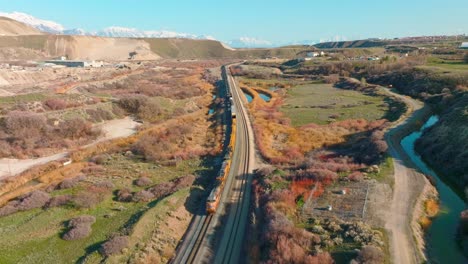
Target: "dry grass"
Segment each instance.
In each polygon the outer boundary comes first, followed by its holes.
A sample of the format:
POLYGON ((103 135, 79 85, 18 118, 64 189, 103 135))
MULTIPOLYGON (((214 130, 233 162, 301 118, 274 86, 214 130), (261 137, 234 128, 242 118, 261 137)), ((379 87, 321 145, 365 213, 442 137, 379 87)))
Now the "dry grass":
POLYGON ((428 217, 433 217, 437 215, 440 209, 440 206, 437 200, 433 199, 429 199, 427 200, 426 200, 424 205, 425 211, 428 217))
POLYGON ((242 81, 240 83, 243 90, 254 97, 252 102, 248 104, 249 110, 255 121, 253 123, 256 136, 257 145, 263 156, 268 160, 274 163, 295 162, 299 161, 303 158, 304 154, 318 148, 345 142, 347 136, 354 133, 368 130, 373 127, 381 125, 384 121, 377 121, 371 122, 361 119, 336 122, 326 125, 308 124, 310 125, 299 127, 293 127, 290 123, 290 119, 278 110, 283 104, 283 97, 278 93, 273 93, 265 89, 265 85, 258 81, 252 86, 252 82, 246 83, 242 81), (271 96, 271 100, 266 102, 258 96, 258 90, 271 96))

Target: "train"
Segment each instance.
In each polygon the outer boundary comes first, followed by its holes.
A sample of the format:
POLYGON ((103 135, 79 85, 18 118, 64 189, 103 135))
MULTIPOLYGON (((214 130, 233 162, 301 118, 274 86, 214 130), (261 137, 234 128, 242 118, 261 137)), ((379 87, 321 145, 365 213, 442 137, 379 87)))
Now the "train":
POLYGON ((233 153, 236 140, 236 119, 232 117, 232 126, 230 138, 229 143, 226 150, 221 167, 217 175, 216 180, 215 186, 208 197, 206 204, 206 210, 208 214, 212 214, 216 212, 217 207, 218 207, 222 192, 224 188, 224 185, 230 171, 233 153))
POLYGON ((236 117, 237 111, 233 101, 232 94, 228 85, 226 94, 227 100, 228 98, 226 108, 229 112, 226 116, 229 116, 231 121, 231 130, 229 142, 225 149, 225 153, 223 157, 223 161, 220 169, 217 175, 216 180, 215 186, 208 196, 206 203, 206 210, 207 214, 211 214, 215 213, 219 205, 222 193, 224 189, 224 185, 230 171, 232 159, 236 141, 236 117))

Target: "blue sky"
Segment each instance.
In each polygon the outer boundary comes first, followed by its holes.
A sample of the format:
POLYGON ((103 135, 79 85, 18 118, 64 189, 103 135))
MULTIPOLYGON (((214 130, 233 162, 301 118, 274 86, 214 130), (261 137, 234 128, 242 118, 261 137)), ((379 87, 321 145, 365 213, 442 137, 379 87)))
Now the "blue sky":
POLYGON ((250 37, 268 40, 276 43, 306 40, 330 39, 337 36, 352 39, 374 37, 392 37, 414 35, 445 34, 455 34, 468 33, 468 0, 360 0, 323 1, 307 0, 270 1, 248 0, 215 1, 211 0, 185 1, 167 0, 163 1, 151 0, 79 0, 75 1, 57 0, 0 0, 0 11, 7 12, 17 11, 27 13, 39 18, 55 21, 69 28, 81 28, 92 31, 111 26, 132 27, 145 30, 166 30, 203 35, 210 35, 220 40, 229 40, 241 37, 250 37))

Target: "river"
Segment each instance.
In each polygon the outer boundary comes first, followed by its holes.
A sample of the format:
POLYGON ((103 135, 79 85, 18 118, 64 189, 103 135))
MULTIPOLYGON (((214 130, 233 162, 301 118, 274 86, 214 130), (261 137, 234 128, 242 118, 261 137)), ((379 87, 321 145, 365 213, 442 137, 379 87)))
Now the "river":
POLYGON ((431 116, 421 128, 419 131, 416 131, 404 138, 401 142, 403 148, 418 167, 422 173, 432 176, 436 183, 436 187, 439 193, 440 197, 441 210, 439 215, 433 221, 427 232, 426 246, 428 250, 428 255, 430 263, 444 263, 457 264, 468 263, 468 259, 465 258, 460 248, 457 244, 455 239, 460 212, 465 209, 465 205, 464 200, 460 197, 445 183, 441 179, 421 158, 414 150, 414 143, 422 134, 424 130, 434 125, 438 120, 438 116, 431 116))
MULTIPOLYGON (((269 102, 271 99, 271 98, 268 94, 260 92, 258 92, 258 94, 262 100, 263 99, 265 102, 269 102)), ((244 94, 246 98, 249 103, 252 102, 253 98, 251 95, 246 92, 244 92, 244 94)))

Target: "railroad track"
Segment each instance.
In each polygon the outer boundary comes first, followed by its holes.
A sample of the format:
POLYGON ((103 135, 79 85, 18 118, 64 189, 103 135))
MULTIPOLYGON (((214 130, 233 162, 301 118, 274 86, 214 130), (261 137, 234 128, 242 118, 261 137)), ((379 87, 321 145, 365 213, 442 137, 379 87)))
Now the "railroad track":
POLYGON ((203 240, 205 237, 209 226, 213 217, 213 215, 207 215, 209 216, 205 216, 204 221, 201 222, 201 225, 199 225, 199 230, 198 234, 194 240, 193 241, 192 250, 188 251, 188 255, 185 263, 195 263, 195 260, 200 249, 202 245, 203 240))
POLYGON ((213 249, 214 254, 210 262, 217 263, 238 263, 242 249, 244 233, 248 214, 250 195, 250 179, 251 156, 253 147, 249 136, 252 133, 247 121, 247 115, 246 111, 242 105, 241 95, 236 87, 233 79, 228 70, 226 65, 223 70, 225 74, 223 74, 230 88, 234 102, 237 108, 237 137, 233 159, 232 163, 238 166, 231 165, 231 170, 224 189, 218 210, 214 215, 206 215, 204 211, 194 217, 187 233, 185 234, 183 242, 179 244, 176 255, 171 261, 171 263, 205 263, 209 244, 206 239, 211 230, 217 225, 217 218, 223 210, 226 203, 231 205, 226 212, 228 216, 227 221, 221 233, 221 238, 219 246, 213 249))
POLYGON ((238 136, 238 145, 241 157, 241 163, 239 169, 236 174, 235 185, 231 190, 234 197, 232 197, 229 218, 224 231, 221 242, 214 259, 214 263, 239 263, 241 258, 241 254, 244 243, 245 228, 247 223, 248 217, 250 195, 251 183, 251 155, 253 155, 252 146, 250 139, 250 128, 247 119, 247 113, 242 104, 240 91, 236 87, 233 77, 227 72, 228 82, 235 102, 238 107, 238 112, 237 116, 238 128, 242 136, 238 136))

